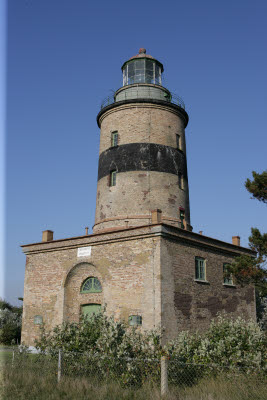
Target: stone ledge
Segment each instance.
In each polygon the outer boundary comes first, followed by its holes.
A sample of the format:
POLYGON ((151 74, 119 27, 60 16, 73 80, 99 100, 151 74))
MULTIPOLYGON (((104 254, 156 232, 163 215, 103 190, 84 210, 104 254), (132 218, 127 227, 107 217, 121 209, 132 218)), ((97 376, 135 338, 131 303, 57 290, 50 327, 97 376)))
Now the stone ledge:
POLYGON ((104 118, 104 114, 108 111, 112 110, 115 108, 125 105, 129 105, 133 104, 135 105, 139 103, 142 107, 143 104, 150 104, 155 105, 159 107, 163 107, 166 109, 170 110, 176 114, 182 119, 184 123, 184 127, 186 127, 188 123, 189 119, 187 112, 181 107, 172 103, 166 101, 160 100, 143 98, 143 99, 139 98, 137 99, 132 99, 119 101, 105 107, 98 113, 97 118, 97 123, 99 128, 101 127, 102 119, 104 118))
POLYGON ((256 253, 249 249, 228 243, 176 227, 162 223, 160 224, 139 226, 137 227, 119 229, 109 232, 98 233, 77 237, 61 239, 48 242, 40 242, 21 246, 24 253, 28 254, 40 252, 48 252, 50 251, 74 249, 88 245, 94 246, 106 243, 112 243, 120 241, 126 241, 140 239, 145 239, 151 237, 160 236, 164 238, 176 241, 185 242, 198 247, 200 246, 203 248, 212 249, 235 256, 241 254, 246 254, 254 257, 256 253))
POLYGON ((202 284, 205 284, 210 285, 210 282, 206 280, 196 279, 194 279, 194 282, 202 284))
POLYGON ((236 288, 236 285, 232 284, 223 283, 223 286, 226 287, 232 288, 236 288))

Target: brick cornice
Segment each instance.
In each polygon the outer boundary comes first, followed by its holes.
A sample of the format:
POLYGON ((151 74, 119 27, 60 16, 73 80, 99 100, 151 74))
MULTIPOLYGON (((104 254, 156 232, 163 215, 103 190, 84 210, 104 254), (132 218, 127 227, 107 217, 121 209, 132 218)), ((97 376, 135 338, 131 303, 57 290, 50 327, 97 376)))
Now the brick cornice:
POLYGON ((157 108, 165 110, 173 113, 177 115, 182 119, 184 123, 184 127, 186 127, 188 123, 189 119, 187 112, 179 106, 162 100, 150 99, 143 99, 137 98, 139 99, 132 99, 120 101, 114 103, 105 107, 98 113, 97 118, 97 123, 100 129, 103 118, 110 113, 118 110, 122 110, 126 108, 148 107, 153 108, 157 108))
POLYGON ((91 246, 95 246, 110 243, 141 239, 145 239, 151 237, 162 237, 169 240, 182 242, 199 247, 211 249, 236 256, 243 254, 254 256, 257 254, 250 249, 238 246, 199 234, 165 224, 157 224, 155 225, 149 225, 141 226, 125 229, 115 230, 111 232, 105 232, 84 236, 56 240, 49 242, 42 242, 24 245, 21 246, 24 253, 28 255, 33 253, 57 251, 62 250, 77 249, 78 247, 91 246))

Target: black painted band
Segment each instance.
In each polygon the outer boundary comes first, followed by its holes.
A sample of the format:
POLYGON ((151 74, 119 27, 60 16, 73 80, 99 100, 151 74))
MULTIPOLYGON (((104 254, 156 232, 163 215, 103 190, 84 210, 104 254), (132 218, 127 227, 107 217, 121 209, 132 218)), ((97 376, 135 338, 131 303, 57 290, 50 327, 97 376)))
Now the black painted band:
POLYGON ((110 172, 116 170, 118 173, 132 171, 153 171, 169 173, 177 175, 180 173, 187 179, 187 167, 185 154, 181 151, 172 147, 151 143, 131 143, 110 148, 103 152, 101 154, 99 158, 98 180, 110 174, 110 172))

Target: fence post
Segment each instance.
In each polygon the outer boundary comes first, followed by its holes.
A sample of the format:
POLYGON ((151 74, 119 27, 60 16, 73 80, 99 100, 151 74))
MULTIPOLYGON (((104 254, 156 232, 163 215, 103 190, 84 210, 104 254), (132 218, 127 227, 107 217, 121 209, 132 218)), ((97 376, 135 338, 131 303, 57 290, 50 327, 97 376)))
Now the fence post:
POLYGON ((62 365, 62 351, 63 350, 59 349, 58 358, 58 370, 57 377, 58 383, 59 383, 61 379, 62 365))
POLYGON ((12 368, 14 365, 15 351, 15 349, 13 345, 12 354, 12 368))
POLYGON ((165 396, 167 394, 168 390, 168 363, 167 358, 166 356, 162 356, 161 359, 161 396, 165 396))

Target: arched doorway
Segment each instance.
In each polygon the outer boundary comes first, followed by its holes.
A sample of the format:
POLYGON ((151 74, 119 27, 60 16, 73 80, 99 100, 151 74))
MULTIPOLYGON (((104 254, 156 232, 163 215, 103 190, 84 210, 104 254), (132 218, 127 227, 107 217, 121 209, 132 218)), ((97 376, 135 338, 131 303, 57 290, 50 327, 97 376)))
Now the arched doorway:
POLYGON ((69 272, 66 278, 64 292, 64 321, 75 322, 80 322, 81 314, 85 314, 91 317, 94 313, 98 313, 101 309, 101 304, 104 304, 103 297, 103 279, 94 265, 86 262, 81 262, 73 267, 69 272))

